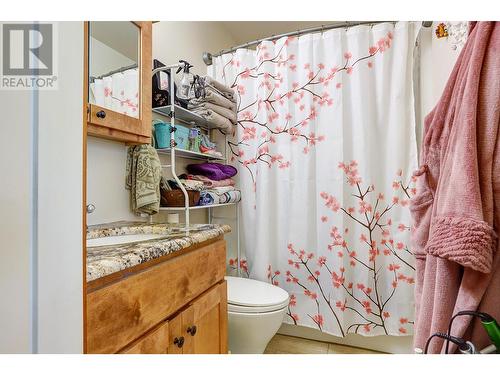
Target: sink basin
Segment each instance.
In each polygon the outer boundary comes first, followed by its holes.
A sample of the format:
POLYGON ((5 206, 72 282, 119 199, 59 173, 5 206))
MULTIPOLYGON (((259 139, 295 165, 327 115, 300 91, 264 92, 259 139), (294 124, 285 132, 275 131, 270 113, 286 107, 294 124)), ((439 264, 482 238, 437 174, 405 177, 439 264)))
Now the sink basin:
POLYGON ((161 238, 168 236, 167 234, 129 234, 125 235, 122 235, 103 237, 91 239, 86 239, 87 247, 108 246, 138 242, 151 240, 161 238))

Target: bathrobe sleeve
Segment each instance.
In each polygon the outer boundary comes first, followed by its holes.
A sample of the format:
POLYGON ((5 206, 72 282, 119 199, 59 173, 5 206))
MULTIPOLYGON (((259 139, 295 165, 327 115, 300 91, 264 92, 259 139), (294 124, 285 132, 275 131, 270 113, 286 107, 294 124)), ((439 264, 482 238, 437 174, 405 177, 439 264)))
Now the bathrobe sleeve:
MULTIPOLYGON (((498 46, 492 49, 487 40, 479 40, 475 46, 471 61, 475 63, 465 73, 462 96, 455 108, 453 118, 453 126, 448 139, 441 143, 446 146, 440 169, 440 177, 435 195, 430 235, 426 248, 427 253, 450 260, 483 273, 491 272, 494 251, 496 243, 496 236, 493 226, 494 211, 493 190, 494 159, 496 140, 498 136, 500 80, 498 76, 500 65, 498 55, 498 46)), ((487 27, 491 27, 491 23, 485 23, 487 27)))

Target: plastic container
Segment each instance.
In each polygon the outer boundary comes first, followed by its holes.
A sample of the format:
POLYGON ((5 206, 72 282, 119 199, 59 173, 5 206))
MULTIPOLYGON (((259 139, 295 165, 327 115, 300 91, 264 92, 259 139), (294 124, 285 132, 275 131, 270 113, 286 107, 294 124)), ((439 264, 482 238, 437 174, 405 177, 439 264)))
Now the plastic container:
MULTIPOLYGON (((188 150, 189 146, 189 132, 190 134, 189 128, 179 125, 175 125, 176 129, 175 134, 176 147, 179 148, 183 149, 188 150)), ((170 130, 170 124, 169 126, 169 132, 170 130)))
MULTIPOLYGON (((157 149, 163 149, 170 148, 171 124, 166 123, 161 121, 155 121, 153 125, 154 129, 155 145, 157 149)), ((176 148, 186 149, 187 150, 189 146, 189 128, 181 125, 175 125, 176 129, 174 133, 174 137, 176 144, 176 148)))
POLYGON ((200 152, 201 136, 200 137, 201 132, 199 128, 194 127, 190 129, 189 138, 189 146, 188 146, 190 151, 199 152, 200 152))
POLYGON ((170 147, 170 130, 169 132, 170 127, 169 124, 163 123, 165 122, 158 121, 153 124, 154 128, 155 147, 158 149, 161 149, 170 147))

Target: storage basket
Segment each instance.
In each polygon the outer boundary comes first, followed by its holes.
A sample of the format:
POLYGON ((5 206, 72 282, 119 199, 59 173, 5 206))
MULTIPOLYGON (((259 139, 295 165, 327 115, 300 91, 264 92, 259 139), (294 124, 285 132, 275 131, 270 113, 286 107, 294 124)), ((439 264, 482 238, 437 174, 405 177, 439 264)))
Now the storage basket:
MULTIPOLYGON (((164 207, 182 207, 185 205, 183 192, 179 189, 175 189, 173 190, 167 190, 161 191, 161 205, 164 207)), ((189 201, 189 206, 196 206, 200 198, 200 191, 187 190, 189 201)))

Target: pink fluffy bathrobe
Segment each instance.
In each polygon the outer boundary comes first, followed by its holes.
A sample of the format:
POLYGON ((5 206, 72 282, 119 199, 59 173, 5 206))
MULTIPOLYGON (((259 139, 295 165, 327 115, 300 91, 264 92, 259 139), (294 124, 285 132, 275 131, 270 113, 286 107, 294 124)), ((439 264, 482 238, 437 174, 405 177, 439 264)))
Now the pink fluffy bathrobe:
MULTIPOLYGON (((414 174, 417 178, 417 194, 412 200, 410 208, 412 212, 412 242, 416 257, 417 280, 415 293, 416 311, 414 344, 416 348, 424 348, 427 338, 433 333, 447 331, 450 318, 460 310, 480 310, 488 313, 500 321, 500 260, 497 237, 500 220, 500 144, 498 135, 500 99, 500 22, 479 22, 473 25, 467 42, 459 57, 439 102, 430 114, 426 117, 419 169, 414 174)), ((455 319, 452 334, 470 339, 480 348, 490 344, 479 322, 464 317, 455 319)), ((433 338, 429 353, 443 352, 444 344, 440 338, 433 338)))

